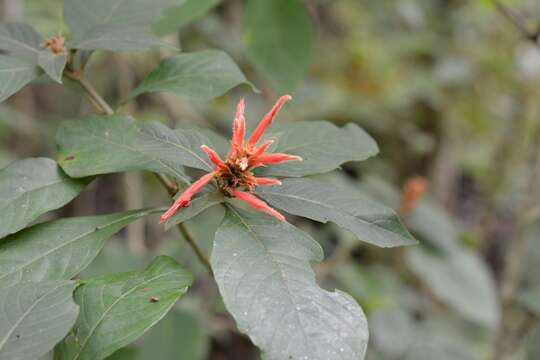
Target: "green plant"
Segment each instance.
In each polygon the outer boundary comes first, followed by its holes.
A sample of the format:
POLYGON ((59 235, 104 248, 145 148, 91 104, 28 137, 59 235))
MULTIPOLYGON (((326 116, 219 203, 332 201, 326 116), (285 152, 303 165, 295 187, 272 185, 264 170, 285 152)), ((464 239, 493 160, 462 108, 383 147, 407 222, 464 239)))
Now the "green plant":
MULTIPOLYGON (((71 34, 44 39, 29 24, 7 23, 0 24, 0 100, 6 99, 37 78, 78 85, 99 113, 63 122, 57 131, 58 162, 43 157, 17 161, 0 171, 0 242, 0 308, 17 310, 0 312, 0 359, 36 359, 55 347, 55 360, 102 360, 134 341, 165 316, 192 283, 192 277, 178 262, 167 256, 158 256, 144 271, 76 278, 97 257, 108 239, 134 220, 164 212, 164 208, 140 209, 98 216, 66 218, 30 225, 43 214, 67 204, 100 175, 132 171, 147 171, 154 174, 171 196, 181 193, 172 208, 161 217, 168 229, 176 225, 217 284, 225 304, 241 331, 247 334, 269 359, 364 359, 368 341, 368 327, 363 311, 352 297, 340 291, 328 292, 317 285, 310 262, 323 260, 323 249, 309 234, 285 220, 285 216, 265 203, 290 214, 325 223, 330 221, 352 232, 357 239, 383 248, 415 244, 414 240, 391 209, 356 191, 304 177, 332 171, 347 162, 364 160, 379 152, 375 141, 355 123, 339 127, 325 121, 306 121, 269 127, 279 109, 289 97, 282 97, 244 144, 246 129, 243 100, 239 104, 234 122, 231 149, 226 155, 221 136, 203 128, 172 129, 159 122, 137 121, 123 110, 117 111, 100 95, 86 77, 86 67, 96 52, 131 50, 167 45, 146 29, 159 20, 162 10, 178 5, 179 1, 65 0, 63 13, 71 34), (186 221, 215 206, 226 210, 215 236, 211 261, 184 225, 186 221), (268 215, 242 207, 239 198, 268 215), (201 170, 209 173, 191 183, 201 170), (268 140, 258 145, 266 128, 268 140)), ((193 53, 179 53, 164 60, 127 97, 121 106, 144 94, 167 91, 204 102, 219 96, 248 80, 227 54, 218 50, 205 50, 193 53)), ((258 61, 262 73, 272 78, 276 88, 290 89, 299 81, 309 62, 310 42, 302 42, 303 37, 311 38, 308 18, 300 1, 251 2, 247 10, 254 13, 250 21, 265 17, 265 10, 278 12, 286 8, 286 15, 298 19, 303 32, 294 32, 290 46, 300 53, 296 57, 264 55, 272 45, 261 31, 253 31, 248 40, 250 56, 258 61), (272 76, 278 65, 283 76, 272 76)), ((279 30, 287 33, 288 21, 279 30)))

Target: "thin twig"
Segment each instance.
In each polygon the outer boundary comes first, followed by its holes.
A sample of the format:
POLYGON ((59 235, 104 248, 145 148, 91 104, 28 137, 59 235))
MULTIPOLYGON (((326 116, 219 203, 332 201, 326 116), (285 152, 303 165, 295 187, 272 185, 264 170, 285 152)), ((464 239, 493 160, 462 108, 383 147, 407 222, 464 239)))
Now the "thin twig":
MULTIPOLYGON (((79 83, 92 102, 99 107, 99 110, 108 115, 113 115, 114 111, 110 105, 103 99, 90 83, 85 80, 82 76, 65 70, 65 76, 79 83)), ((183 223, 178 224, 178 228, 188 244, 189 244, 201 262, 207 269, 210 275, 213 276, 213 273, 211 265, 208 259, 204 253, 199 247, 195 240, 183 223)), ((167 189, 168 193, 172 196, 176 193, 178 189, 176 185, 163 175, 159 174, 155 174, 165 188, 167 189)))

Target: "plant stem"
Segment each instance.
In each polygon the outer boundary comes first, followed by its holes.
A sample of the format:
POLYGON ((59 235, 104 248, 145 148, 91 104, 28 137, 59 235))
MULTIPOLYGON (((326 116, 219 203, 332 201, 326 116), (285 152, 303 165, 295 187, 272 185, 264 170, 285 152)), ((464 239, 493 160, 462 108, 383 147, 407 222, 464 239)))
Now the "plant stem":
MULTIPOLYGON (((108 115, 112 115, 115 113, 111 106, 102 98, 92 85, 83 78, 82 75, 74 73, 69 71, 65 71, 65 76, 79 83, 92 102, 92 103, 96 105, 100 111, 108 115)), ((208 259, 204 253, 200 248, 193 237, 183 223, 179 223, 177 227, 200 261, 207 269, 210 275, 213 276, 213 273, 211 265, 208 259)), ((157 177, 166 189, 172 198, 178 189, 170 180, 163 175, 159 174, 156 174, 157 177)))
POLYGON ((191 247, 196 254, 200 261, 206 268, 209 274, 209 275, 213 277, 213 273, 211 265, 209 260, 200 248, 191 234, 188 230, 184 223, 177 224, 177 226, 186 241, 191 247))
POLYGON ((92 85, 88 82, 80 75, 73 72, 65 71, 65 76, 79 84, 88 96, 93 104, 97 106, 100 111, 108 115, 113 115, 114 111, 110 105, 100 96, 92 85))

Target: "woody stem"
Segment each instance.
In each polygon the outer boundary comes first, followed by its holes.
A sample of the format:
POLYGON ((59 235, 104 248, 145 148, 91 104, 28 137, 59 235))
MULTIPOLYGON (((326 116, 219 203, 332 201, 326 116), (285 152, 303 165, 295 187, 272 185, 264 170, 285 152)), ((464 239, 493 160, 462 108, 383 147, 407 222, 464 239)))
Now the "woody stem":
MULTIPOLYGON (((64 74, 66 77, 78 83, 98 110, 108 115, 112 115, 115 113, 111 106, 103 99, 92 85, 84 79, 82 75, 66 70, 64 74)), ((207 269, 210 275, 213 276, 213 273, 210 262, 191 234, 183 223, 179 223, 177 226, 180 232, 186 241, 195 253, 198 258, 207 269)), ((160 182, 172 197, 177 191, 177 187, 166 177, 160 174, 155 174, 160 181, 160 182)))

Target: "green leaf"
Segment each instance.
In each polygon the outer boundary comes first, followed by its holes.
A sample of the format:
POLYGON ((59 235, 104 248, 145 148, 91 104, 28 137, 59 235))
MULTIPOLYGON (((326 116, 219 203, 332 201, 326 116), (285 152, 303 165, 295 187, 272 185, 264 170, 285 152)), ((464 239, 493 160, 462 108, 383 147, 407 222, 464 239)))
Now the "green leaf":
POLYGON ((14 162, 0 171, 0 238, 20 230, 46 212, 59 208, 66 204, 79 194, 88 183, 90 179, 71 179, 62 172, 55 161, 45 158, 34 158, 14 162))
POLYGON ((37 65, 43 39, 31 26, 23 23, 9 22, 5 23, 0 23, 0 55, 0 86, 0 101, 3 101, 15 93, 40 75, 37 65))
POLYGON ((72 293, 77 283, 70 281, 59 281, 57 282, 43 282, 39 283, 27 282, 19 283, 13 286, 4 288, 0 292, 0 359, 19 360, 25 360, 36 359, 50 351, 69 331, 75 322, 79 311, 78 306, 73 302, 72 293))
POLYGON ((0 102, 5 100, 38 77, 40 73, 38 68, 33 63, 17 58, 8 56, 0 55, 0 102))
POLYGON ((82 316, 78 319, 73 331, 57 348, 56 358, 60 360, 101 360, 137 339, 162 318, 185 292, 192 281, 191 276, 174 260, 165 256, 159 256, 143 272, 121 273, 85 280, 75 293, 75 300, 80 306, 82 316))
POLYGON ((230 144, 229 140, 225 138, 218 132, 208 128, 194 126, 190 124, 190 127, 183 129, 182 128, 173 130, 181 133, 187 130, 195 130, 201 134, 209 140, 209 145, 220 154, 225 157, 228 152, 230 148, 230 144))
POLYGON ((360 193, 351 189, 342 189, 320 182, 308 179, 297 179, 291 178, 282 180, 282 185, 276 186, 264 186, 258 187, 256 193, 273 206, 295 215, 309 218, 324 223, 331 221, 351 231, 361 240, 382 247, 392 247, 417 244, 416 240, 410 235, 394 211, 366 197, 360 193))
POLYGON ((205 332, 195 314, 184 310, 173 309, 168 313, 166 317, 150 330, 142 339, 142 344, 137 359, 140 360, 147 360, 159 356, 159 360, 201 360, 206 358, 206 354, 208 350, 208 337, 205 332))
POLYGON ((145 257, 145 254, 135 253, 129 249, 128 244, 113 236, 108 242, 107 240, 103 248, 95 259, 80 273, 80 277, 84 279, 85 278, 103 276, 112 273, 132 271, 133 269, 142 268, 147 265, 148 261, 145 257))
POLYGON ((179 54, 163 61, 155 70, 151 72, 133 92, 131 98, 144 93, 155 92, 168 92, 183 96, 190 97, 202 101, 207 101, 222 95, 233 87, 243 83, 250 84, 236 64, 225 52, 217 50, 206 50, 198 52, 179 54))
POLYGON ((367 322, 362 310, 350 296, 340 291, 328 292, 317 286, 310 262, 323 260, 322 248, 310 236, 286 222, 281 222, 267 215, 255 212, 246 212, 229 207, 223 222, 217 231, 212 256, 212 261, 215 277, 227 308, 236 319, 239 329, 247 333, 251 339, 265 354, 267 359, 277 360, 288 359, 364 359, 368 339, 367 322))
POLYGON ((152 26, 153 32, 160 35, 164 35, 176 31, 185 25, 202 17, 220 2, 220 0, 187 0, 184 4, 175 7, 168 10, 160 21, 152 26))
POLYGON ((42 36, 33 28, 28 24, 13 22, 6 23, 0 23, 0 50, 4 51, 11 57, 23 59, 33 64, 37 63, 37 59, 43 42, 42 36))
POLYGON ((0 244, 0 287, 8 286, 18 281, 24 280, 37 281, 50 280, 71 279, 90 264, 103 247, 106 240, 128 224, 153 212, 152 210, 136 210, 125 212, 98 216, 61 219, 33 226, 6 238, 0 244))
POLYGON ((304 5, 301 0, 248 0, 245 17, 244 40, 248 57, 259 71, 269 80, 277 92, 283 93, 292 91, 304 77, 310 67, 313 43, 313 30, 311 21, 304 5))
POLYGON ((408 249, 407 260, 413 272, 430 286, 435 295, 469 320, 490 328, 495 328, 500 320, 500 306, 497 300, 498 299, 496 287, 488 269, 481 259, 474 253, 458 248, 439 255, 430 253, 422 248, 408 249))
MULTIPOLYGON (((459 235, 461 231, 460 227, 447 211, 438 205, 426 194, 417 204, 416 206, 407 217, 407 226, 417 235, 431 244, 441 251, 451 251, 459 247, 459 235)), ((390 207, 397 208, 400 204, 401 194, 396 187, 380 178, 368 176, 361 183, 362 189, 366 189, 367 193, 379 201, 390 207)))
POLYGON ((364 160, 378 153, 378 147, 374 140, 363 130, 355 124, 351 123, 341 128, 337 127, 331 123, 324 121, 306 121, 286 124, 271 130, 267 138, 276 140, 272 151, 286 153, 300 156, 305 160, 301 162, 291 162, 269 166, 261 172, 267 175, 290 177, 297 177, 328 172, 335 169, 345 162, 364 160))
POLYGON ((160 123, 154 122, 138 122, 128 116, 120 115, 110 116, 92 116, 75 121, 69 121, 60 126, 57 136, 57 140, 59 147, 59 163, 69 176, 75 177, 138 170, 145 170, 167 174, 186 181, 187 177, 184 173, 183 166, 191 167, 210 171, 212 167, 205 153, 200 149, 200 145, 209 143, 208 139, 194 130, 172 130, 160 123))
POLYGON ((143 49, 150 47, 164 45, 159 39, 146 30, 149 26, 159 20, 163 10, 183 3, 183 0, 132 0, 128 1, 122 0, 64 0, 64 18, 72 33, 73 47, 79 49, 97 49, 120 50, 143 49))
POLYGON ((173 308, 167 315, 146 333, 137 343, 137 347, 131 346, 118 350, 112 355, 106 358, 106 360, 147 360, 157 357, 161 360, 199 360, 206 359, 206 355, 208 351, 209 343, 208 336, 202 326, 195 313, 183 309, 173 308))
POLYGON ((112 355, 106 358, 106 360, 137 360, 139 355, 139 353, 137 349, 130 347, 125 347, 127 348, 122 348, 117 351, 112 355))
POLYGON ((67 59, 67 54, 55 54, 47 50, 39 52, 38 59, 38 63, 41 68, 45 71, 47 75, 57 82, 62 84, 62 78, 64 69, 66 65, 67 59))
MULTIPOLYGON (((44 40, 42 36, 28 24, 22 23, 11 22, 9 23, 0 23, 0 49, 7 53, 9 57, 21 59, 26 63, 33 65, 38 65, 54 80, 61 83, 62 75, 67 59, 67 54, 54 54, 49 50, 43 48, 44 40)), ((36 68, 37 75, 39 73, 36 68)))
POLYGON ((207 209, 226 201, 222 193, 214 191, 199 196, 193 199, 190 205, 180 211, 170 219, 166 221, 165 225, 166 229, 169 229, 177 224, 182 223, 196 216, 207 209))

